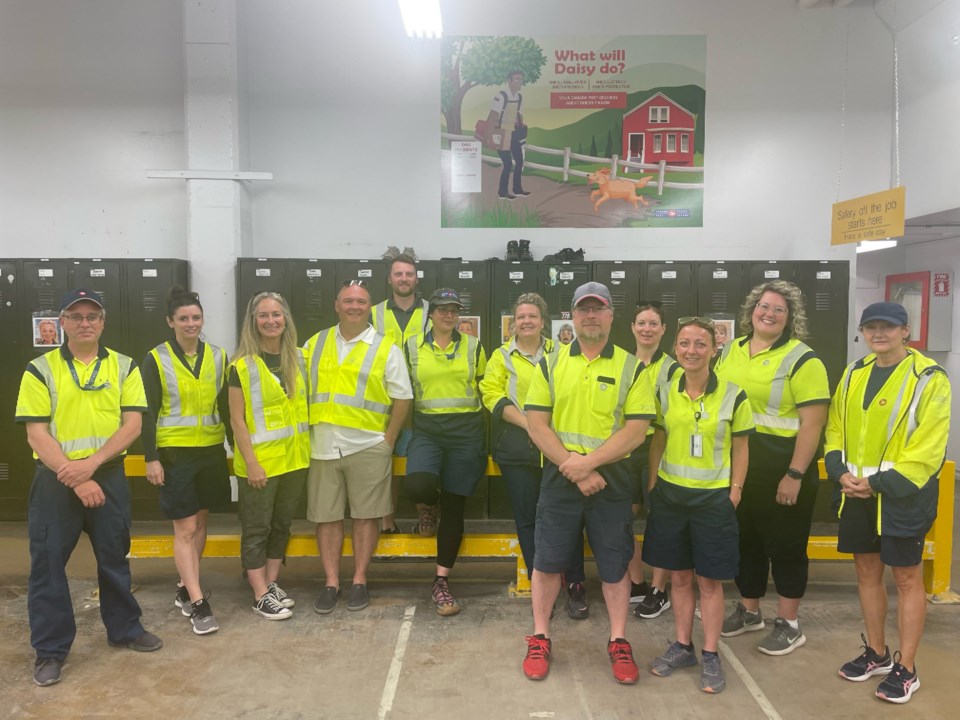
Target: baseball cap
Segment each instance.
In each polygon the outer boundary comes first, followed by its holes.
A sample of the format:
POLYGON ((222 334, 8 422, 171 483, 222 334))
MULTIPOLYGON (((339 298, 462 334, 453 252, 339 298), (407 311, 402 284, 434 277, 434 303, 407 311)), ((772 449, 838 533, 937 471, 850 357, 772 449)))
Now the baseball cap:
POLYGON ((455 304, 461 309, 465 307, 461 301, 457 292, 451 288, 437 288, 431 295, 428 302, 430 310, 438 306, 444 305, 455 304))
POLYGON ((573 295, 572 307, 576 307, 583 299, 592 298, 599 300, 606 306, 611 306, 612 302, 611 296, 607 287, 601 283, 597 282, 587 282, 576 289, 573 295))
POLYGON ((67 293, 63 296, 61 304, 60 311, 63 312, 76 303, 82 301, 89 301, 94 303, 104 309, 104 304, 101 295, 93 290, 78 288, 67 293))
POLYGON ((878 320, 886 321, 895 325, 908 325, 908 316, 904 307, 898 303, 890 302, 878 302, 870 305, 863 311, 860 321, 860 327, 871 321, 878 320))

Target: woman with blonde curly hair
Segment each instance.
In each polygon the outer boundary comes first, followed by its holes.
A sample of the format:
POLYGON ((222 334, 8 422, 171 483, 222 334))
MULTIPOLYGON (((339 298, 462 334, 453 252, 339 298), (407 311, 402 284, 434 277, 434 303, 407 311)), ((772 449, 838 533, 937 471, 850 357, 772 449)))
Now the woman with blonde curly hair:
POLYGON ((229 376, 229 403, 235 443, 234 469, 238 482, 241 528, 241 559, 254 595, 253 610, 267 620, 289 619, 294 602, 277 583, 287 544, 294 512, 304 492, 310 452, 305 363, 297 341, 296 331, 287 302, 278 293, 262 292, 250 299, 243 321, 239 346, 233 358, 229 376))
POLYGON ((765 628, 760 606, 771 572, 780 601, 772 632, 757 647, 767 655, 786 655, 807 642, 798 624, 799 603, 805 592, 808 576, 807 546, 818 484, 816 455, 830 400, 826 369, 813 350, 802 341, 807 337, 805 305, 799 288, 789 282, 778 280, 755 286, 742 305, 739 321, 746 334, 727 344, 715 369, 717 375, 744 388, 751 403, 757 432, 749 438, 750 461, 741 503, 738 508, 740 564, 736 582, 742 598, 724 622, 722 636, 730 637, 765 628))

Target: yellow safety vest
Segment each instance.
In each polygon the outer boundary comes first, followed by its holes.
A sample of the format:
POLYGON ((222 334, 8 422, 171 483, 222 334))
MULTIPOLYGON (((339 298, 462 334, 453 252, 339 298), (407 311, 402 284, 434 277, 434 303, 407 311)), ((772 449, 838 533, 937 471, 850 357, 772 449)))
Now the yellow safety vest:
POLYGON ((176 356, 170 341, 150 350, 159 371, 162 390, 161 406, 157 417, 156 441, 157 447, 203 447, 221 445, 226 434, 218 411, 217 398, 225 382, 227 357, 224 349, 202 342, 198 348, 198 377, 176 356))
POLYGON ((374 432, 384 432, 388 424, 393 402, 386 391, 385 374, 388 356, 392 346, 391 341, 380 334, 374 334, 372 343, 357 341, 341 364, 339 360, 336 337, 336 326, 324 330, 309 340, 305 348, 309 363, 309 380, 310 384, 309 411, 310 425, 322 422, 374 432))
MULTIPOLYGON (((488 409, 493 412, 500 400, 505 396, 522 414, 529 385, 537 366, 529 361, 517 348, 514 337, 492 353, 480 389, 488 409)), ((553 340, 548 338, 544 340, 543 357, 551 368, 555 365, 558 354, 553 340)))
MULTIPOLYGON (((295 379, 294 399, 288 398, 280 382, 270 371, 260 357, 243 357, 234 362, 243 391, 245 403, 245 419, 255 456, 269 478, 308 467, 310 458, 310 443, 306 386, 306 371, 302 357, 299 358, 300 370, 295 379)), ((237 476, 247 477, 247 466, 241 454, 235 452, 234 467, 237 476)))
POLYGON ((403 348, 409 339, 426 333, 431 325, 428 313, 429 306, 427 300, 421 300, 419 305, 414 310, 405 329, 401 329, 392 310, 388 308, 388 301, 386 300, 373 307, 371 314, 371 323, 376 331, 392 340, 399 348, 403 348))
POLYGON ((476 412, 481 408, 476 379, 478 372, 477 361, 479 342, 474 336, 457 333, 454 352, 448 354, 437 348, 433 342, 432 333, 407 339, 407 356, 413 388, 415 412, 430 414, 442 414, 476 412))
MULTIPOLYGON (((661 387, 666 386, 673 377, 676 372, 683 372, 677 361, 669 355, 658 349, 648 365, 643 370, 643 376, 650 382, 652 391, 656 395, 661 387)), ((655 429, 652 424, 648 429, 647 436, 654 435, 655 429)))

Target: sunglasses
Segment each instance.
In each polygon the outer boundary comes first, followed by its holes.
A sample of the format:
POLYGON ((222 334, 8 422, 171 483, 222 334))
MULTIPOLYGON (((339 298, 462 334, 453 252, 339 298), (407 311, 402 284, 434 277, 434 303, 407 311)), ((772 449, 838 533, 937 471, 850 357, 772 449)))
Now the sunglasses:
POLYGON ((367 281, 359 279, 349 279, 341 282, 340 285, 341 288, 346 288, 356 286, 363 288, 367 288, 367 281))
POLYGON ((678 319, 678 330, 688 325, 695 324, 705 328, 715 328, 715 322, 712 318, 697 316, 689 316, 687 317, 682 317, 678 319))

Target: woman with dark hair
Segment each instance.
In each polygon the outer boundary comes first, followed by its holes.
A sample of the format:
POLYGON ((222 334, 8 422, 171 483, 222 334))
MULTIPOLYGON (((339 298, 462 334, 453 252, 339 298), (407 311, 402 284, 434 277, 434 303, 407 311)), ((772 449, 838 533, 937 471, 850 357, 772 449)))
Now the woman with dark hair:
POLYGON ((740 528, 740 568, 735 580, 742 597, 724 623, 724 638, 765 629, 759 599, 765 595, 771 571, 779 599, 778 612, 771 632, 757 647, 767 655, 787 655, 806 642, 798 621, 798 610, 808 579, 807 547, 819 479, 816 458, 830 400, 827 374, 823 363, 803 341, 807 336, 805 306, 800 290, 788 281, 776 280, 752 288, 741 309, 739 324, 746 334, 728 343, 715 369, 718 376, 736 383, 747 392, 758 432, 750 438, 750 463, 743 498, 737 512, 740 528))
POLYGON ((224 418, 230 418, 225 390, 227 356, 224 350, 201 340, 204 316, 198 295, 178 286, 171 289, 167 303, 167 322, 175 337, 147 353, 141 368, 149 411, 143 415, 142 431, 147 481, 158 487, 161 510, 174 524, 174 562, 180 577, 174 602, 191 621, 194 633, 202 635, 217 631, 219 627, 200 585, 200 561, 205 547, 207 520, 210 509, 230 503, 230 488, 224 443, 226 429, 224 418))
POLYGON ((239 346, 233 358, 228 382, 231 419, 235 440, 234 470, 238 480, 241 529, 241 560, 254 596, 253 610, 268 620, 288 619, 295 602, 277 583, 289 538, 292 519, 297 506, 305 495, 305 487, 310 458, 306 368, 302 352, 297 343, 296 330, 287 302, 278 293, 262 292, 251 298, 243 319, 239 346))

